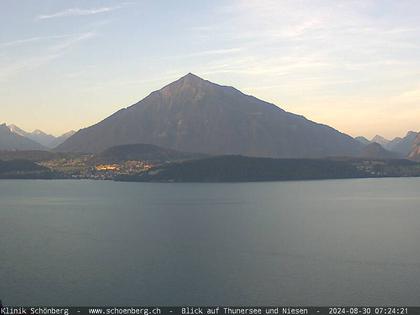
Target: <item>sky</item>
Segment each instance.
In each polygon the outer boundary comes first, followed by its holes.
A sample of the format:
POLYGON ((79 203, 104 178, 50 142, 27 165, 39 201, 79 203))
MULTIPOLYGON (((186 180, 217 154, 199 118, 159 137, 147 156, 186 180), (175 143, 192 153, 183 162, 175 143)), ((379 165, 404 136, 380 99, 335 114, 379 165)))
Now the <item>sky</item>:
POLYGON ((286 110, 331 126, 350 135, 372 137, 377 134, 390 138, 405 135, 408 130, 420 131, 420 0, 240 0, 165 1, 69 0, 0 0, 0 123, 15 124, 28 131, 39 129, 56 135, 86 127, 98 122, 118 110, 135 103, 154 91, 190 72, 216 83, 233 86, 244 92, 273 103, 286 110))

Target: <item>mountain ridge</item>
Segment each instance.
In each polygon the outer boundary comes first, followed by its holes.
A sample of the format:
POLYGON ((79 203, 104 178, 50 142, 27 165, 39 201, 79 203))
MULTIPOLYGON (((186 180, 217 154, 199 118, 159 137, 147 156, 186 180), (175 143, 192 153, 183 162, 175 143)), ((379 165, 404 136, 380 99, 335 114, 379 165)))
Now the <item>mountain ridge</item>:
POLYGON ((7 125, 11 132, 34 141, 40 144, 44 147, 51 149, 59 145, 71 136, 75 134, 73 130, 65 133, 57 137, 53 135, 45 133, 43 130, 37 129, 31 132, 26 131, 14 124, 9 124, 11 125, 7 125))
POLYGON ((365 144, 376 143, 380 144, 383 148, 389 151, 397 153, 402 157, 408 157, 412 149, 412 147, 416 138, 420 133, 415 131, 408 131, 404 137, 395 137, 393 140, 389 140, 379 135, 377 135, 370 140, 360 136, 355 138, 357 140, 361 143, 365 144))
POLYGON ((0 150, 46 150, 46 148, 40 144, 32 140, 11 131, 7 125, 4 123, 0 125, 0 150))

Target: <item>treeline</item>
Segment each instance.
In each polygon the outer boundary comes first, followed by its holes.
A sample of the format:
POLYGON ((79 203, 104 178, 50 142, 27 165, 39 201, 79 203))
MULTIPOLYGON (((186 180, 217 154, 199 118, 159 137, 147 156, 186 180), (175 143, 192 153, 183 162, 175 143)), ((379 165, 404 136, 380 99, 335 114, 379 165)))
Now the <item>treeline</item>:
POLYGON ((62 175, 52 171, 31 161, 25 160, 18 160, 4 161, 0 160, 0 179, 44 179, 61 178, 62 175))
POLYGON ((262 181, 299 180, 321 179, 350 178, 368 177, 368 174, 347 161, 341 161, 325 159, 284 159, 256 158, 240 156, 221 156, 210 158, 167 164, 143 173, 131 176, 119 176, 116 180, 127 181, 162 181, 185 182, 229 182, 262 181))

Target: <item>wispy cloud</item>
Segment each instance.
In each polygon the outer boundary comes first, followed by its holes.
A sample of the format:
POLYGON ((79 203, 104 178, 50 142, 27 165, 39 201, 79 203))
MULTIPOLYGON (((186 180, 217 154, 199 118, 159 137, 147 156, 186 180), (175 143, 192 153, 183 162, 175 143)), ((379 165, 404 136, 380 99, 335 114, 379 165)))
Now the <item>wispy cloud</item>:
MULTIPOLYGON (((6 80, 9 78, 22 72, 31 70, 47 64, 65 54, 69 50, 81 42, 89 39, 97 35, 93 31, 84 33, 72 35, 58 35, 53 37, 58 40, 53 44, 45 47, 41 53, 37 56, 25 57, 11 61, 4 62, 4 64, 0 63, 0 67, 2 70, 0 74, 0 80, 6 80)), ((27 42, 41 40, 42 37, 35 39, 35 38, 24 40, 20 40, 27 42)))
POLYGON ((204 50, 185 54, 179 55, 168 56, 166 59, 171 59, 190 58, 198 57, 215 56, 226 56, 239 53, 244 49, 237 47, 236 48, 216 49, 204 50))
MULTIPOLYGON (((241 48, 240 52, 236 50, 235 58, 231 58, 226 54, 221 54, 217 64, 207 63, 202 66, 202 72, 209 74, 231 73, 237 77, 244 74, 262 78, 253 81, 257 89, 262 79, 271 82, 281 79, 301 87, 301 78, 318 76, 320 81, 337 81, 354 82, 348 85, 348 94, 355 85, 359 84, 361 78, 371 83, 389 75, 395 78, 397 74, 412 76, 418 65, 416 52, 420 49, 418 39, 419 25, 398 18, 388 19, 370 14, 376 10, 380 10, 374 2, 366 1, 332 2, 319 1, 234 0, 228 4, 217 8, 217 15, 223 16, 222 22, 192 28, 193 34, 204 40, 207 46, 211 46, 214 41, 215 28, 221 29, 219 39, 241 48), (415 66, 410 70, 407 65, 415 66)), ((328 89, 320 86, 319 91, 328 94, 328 89)), ((366 88, 373 85, 366 84, 366 88)))
POLYGON ((64 41, 62 41, 50 47, 51 51, 57 51, 59 52, 72 47, 82 41, 84 41, 91 38, 95 36, 97 34, 94 32, 88 32, 80 34, 79 34, 68 39, 64 41))
POLYGON ((79 16, 84 16, 93 15, 110 12, 121 8, 123 6, 119 5, 121 6, 93 8, 89 9, 72 8, 57 12, 50 14, 46 14, 37 16, 37 19, 40 20, 56 18, 64 17, 79 16))
POLYGON ((31 43, 40 42, 46 40, 53 40, 57 39, 66 38, 73 36, 74 35, 68 34, 66 35, 62 35, 42 36, 34 37, 22 39, 6 42, 4 42, 0 43, 0 48, 5 48, 18 46, 31 43))
POLYGON ((185 55, 183 56, 190 57, 200 56, 217 55, 223 55, 235 53, 239 52, 243 49, 241 48, 229 48, 227 49, 219 49, 202 51, 185 55))

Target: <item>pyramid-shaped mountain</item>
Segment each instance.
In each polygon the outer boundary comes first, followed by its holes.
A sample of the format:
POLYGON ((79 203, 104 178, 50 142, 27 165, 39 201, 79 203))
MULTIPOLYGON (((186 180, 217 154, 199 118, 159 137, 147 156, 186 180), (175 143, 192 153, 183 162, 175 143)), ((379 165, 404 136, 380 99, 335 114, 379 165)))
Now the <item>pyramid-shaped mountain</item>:
POLYGON ((232 87, 218 85, 202 79, 193 74, 189 74, 151 94, 136 104, 121 110, 95 125, 81 130, 58 147, 58 151, 79 152, 99 152, 116 145, 144 143, 156 145, 181 151, 220 155, 225 154, 237 154, 264 157, 316 157, 357 155, 362 145, 351 137, 339 132, 331 127, 313 122, 303 117, 285 111, 274 105, 245 94, 232 87))

